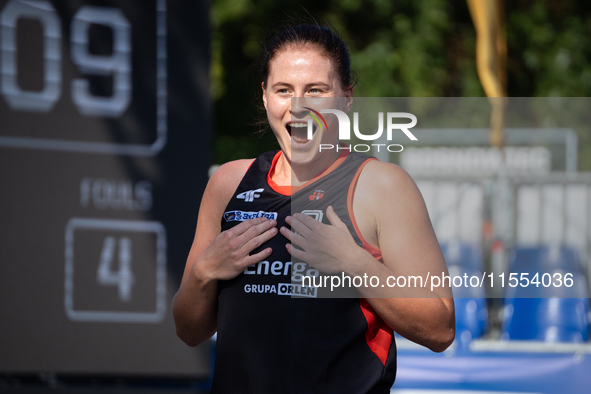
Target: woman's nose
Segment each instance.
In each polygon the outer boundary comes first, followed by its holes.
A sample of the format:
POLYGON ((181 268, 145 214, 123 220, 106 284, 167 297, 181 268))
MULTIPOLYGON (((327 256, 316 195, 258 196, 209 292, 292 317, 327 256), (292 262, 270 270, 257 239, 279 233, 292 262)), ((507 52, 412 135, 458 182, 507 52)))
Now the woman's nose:
POLYGON ((291 100, 291 106, 290 111, 292 116, 298 118, 302 118, 307 115, 307 110, 305 109, 306 105, 305 100, 307 100, 303 97, 292 97, 291 100))

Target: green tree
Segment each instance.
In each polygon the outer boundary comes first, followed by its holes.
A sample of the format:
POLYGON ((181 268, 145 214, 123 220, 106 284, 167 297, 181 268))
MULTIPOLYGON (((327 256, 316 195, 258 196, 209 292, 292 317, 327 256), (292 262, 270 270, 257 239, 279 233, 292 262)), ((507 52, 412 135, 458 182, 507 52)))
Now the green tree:
MULTIPOLYGON (((253 157, 266 150, 278 148, 271 132, 261 135, 257 120, 264 115, 260 110, 260 83, 257 79, 255 63, 259 50, 259 44, 267 31, 288 20, 327 23, 337 30, 349 45, 352 61, 352 69, 356 71, 359 81, 355 95, 369 97, 445 97, 484 96, 475 67, 475 33, 465 0, 304 0, 300 1, 248 0, 214 0, 211 9, 212 44, 211 49, 211 94, 214 102, 215 162, 219 163, 238 158, 253 157)), ((591 96, 591 3, 571 0, 505 1, 508 48, 508 91, 510 96, 524 97, 537 96, 591 96)), ((591 170, 591 147, 591 135, 579 131, 581 169, 591 170)))

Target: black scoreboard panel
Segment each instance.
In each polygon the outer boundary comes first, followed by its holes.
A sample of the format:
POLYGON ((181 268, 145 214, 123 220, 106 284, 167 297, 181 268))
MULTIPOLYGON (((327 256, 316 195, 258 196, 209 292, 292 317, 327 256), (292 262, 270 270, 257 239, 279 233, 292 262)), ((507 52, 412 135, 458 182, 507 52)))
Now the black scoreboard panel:
POLYGON ((199 200, 207 180, 211 146, 208 83, 208 1, 179 2, 170 0, 0 0, 0 373, 33 373, 38 372, 178 376, 204 376, 210 368, 207 348, 190 349, 175 336, 170 304, 178 287, 194 231, 199 200))

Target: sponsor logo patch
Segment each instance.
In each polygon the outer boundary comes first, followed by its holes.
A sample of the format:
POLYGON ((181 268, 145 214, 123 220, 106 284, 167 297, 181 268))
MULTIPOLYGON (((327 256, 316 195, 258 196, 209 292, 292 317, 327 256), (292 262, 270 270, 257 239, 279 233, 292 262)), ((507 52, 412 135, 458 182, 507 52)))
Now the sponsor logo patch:
POLYGON ((303 286, 299 284, 289 283, 278 283, 278 295, 283 295, 295 297, 299 297, 318 298, 318 288, 314 287, 307 286, 303 286))
POLYGON ((270 220, 272 219, 275 220, 277 219, 277 212, 268 212, 260 211, 256 212, 252 211, 244 211, 236 210, 234 211, 229 211, 224 213, 223 217, 227 222, 236 221, 245 221, 249 219, 259 218, 260 217, 264 217, 270 220))
POLYGON ((252 190, 241 193, 236 196, 237 199, 244 199, 246 203, 247 202, 253 202, 255 198, 259 198, 260 196, 261 195, 257 193, 262 193, 264 190, 264 188, 260 188, 258 189, 252 190))
POLYGON ((310 201, 319 200, 324 196, 325 191, 322 189, 317 189, 310 193, 309 198, 310 201))

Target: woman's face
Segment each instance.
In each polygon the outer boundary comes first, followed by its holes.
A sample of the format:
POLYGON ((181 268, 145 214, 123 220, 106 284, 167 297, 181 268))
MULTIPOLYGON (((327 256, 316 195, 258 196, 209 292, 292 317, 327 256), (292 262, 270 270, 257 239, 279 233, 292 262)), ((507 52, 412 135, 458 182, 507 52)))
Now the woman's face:
MULTIPOLYGON (((288 47, 278 52, 270 62, 267 80, 263 85, 263 99, 270 125, 280 145, 288 160, 294 164, 306 164, 315 160, 320 154, 319 150, 320 144, 332 144, 336 146, 338 126, 330 124, 336 121, 336 117, 331 115, 325 116, 329 130, 320 127, 313 121, 314 134, 311 140, 307 140, 307 121, 312 118, 304 107, 311 107, 319 111, 318 106, 326 108, 331 100, 314 100, 315 98, 350 97, 352 93, 351 89, 343 90, 337 74, 330 59, 320 53, 318 49, 311 45, 288 47), (292 98, 305 98, 298 101, 292 106, 292 98), (314 101, 320 102, 314 106, 314 101)), ((332 151, 322 150, 323 153, 332 151)))

